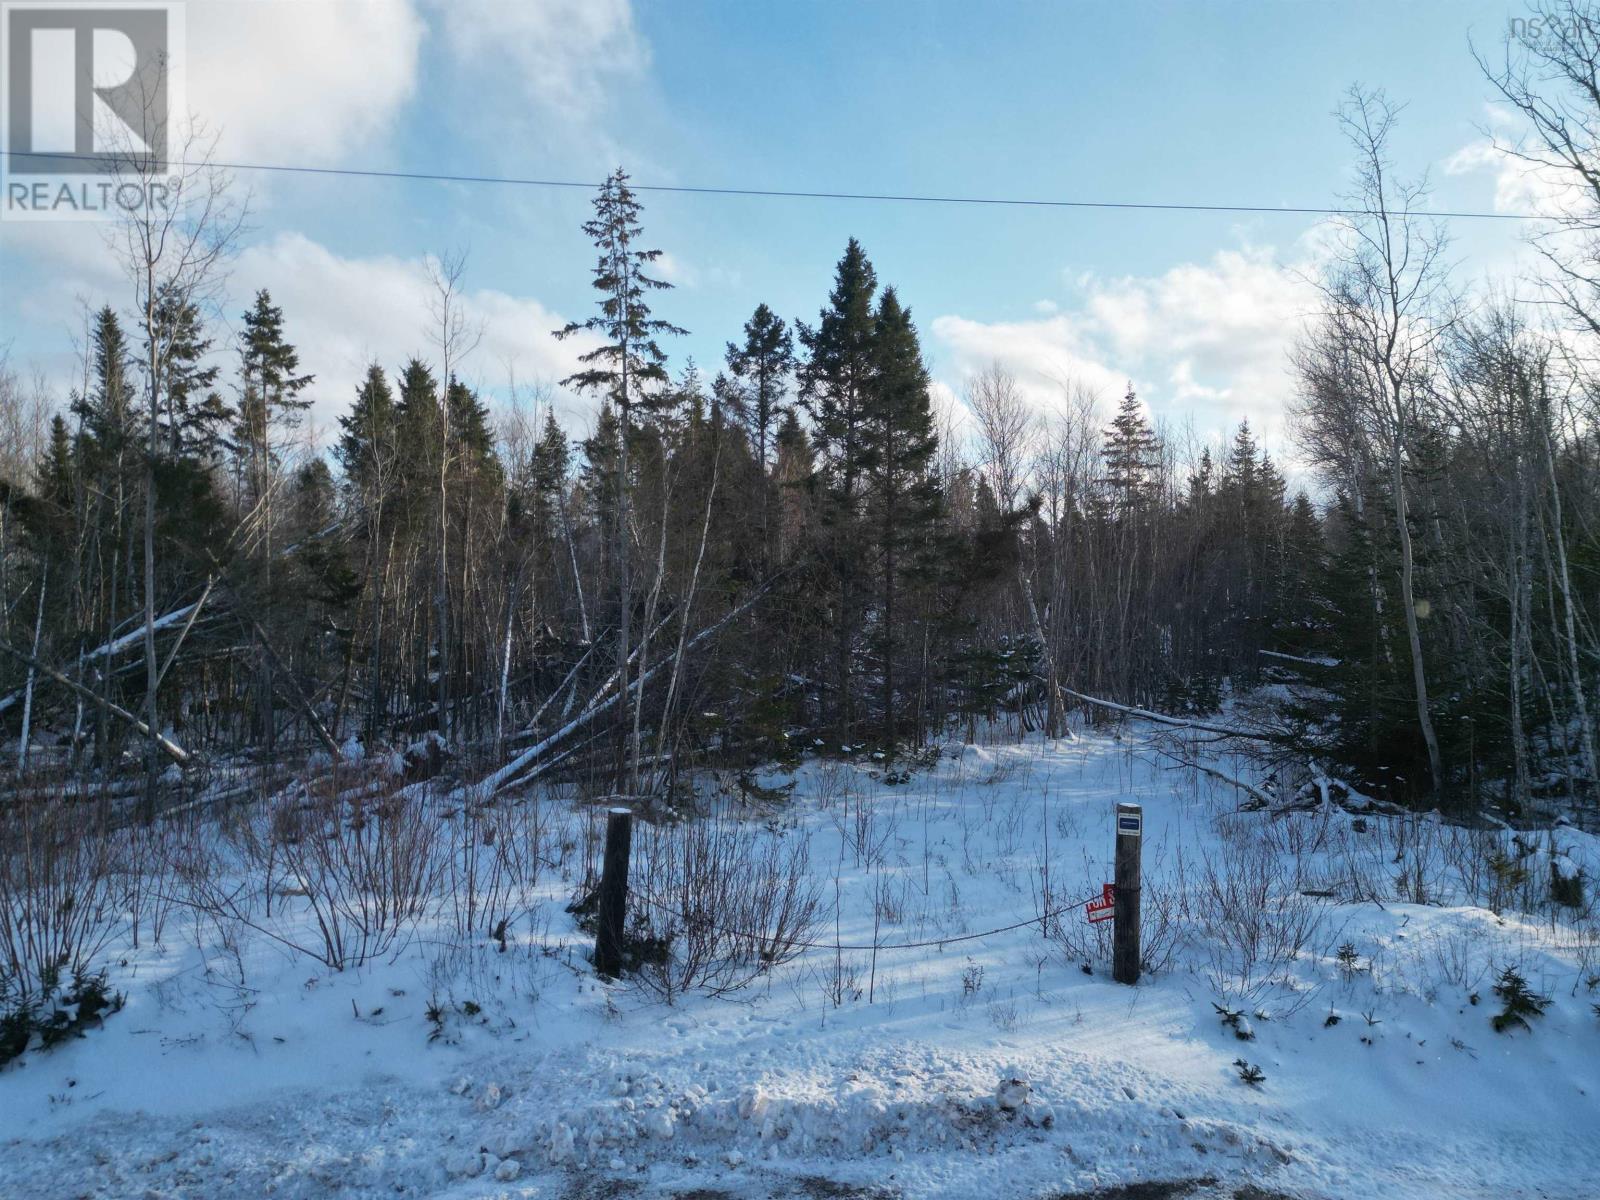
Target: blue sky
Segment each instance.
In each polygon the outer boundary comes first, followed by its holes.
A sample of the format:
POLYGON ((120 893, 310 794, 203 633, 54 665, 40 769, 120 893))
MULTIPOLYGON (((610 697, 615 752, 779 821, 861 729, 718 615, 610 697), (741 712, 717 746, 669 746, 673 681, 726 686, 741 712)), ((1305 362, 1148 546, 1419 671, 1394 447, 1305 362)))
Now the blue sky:
MULTIPOLYGON (((1481 150, 1492 93, 1469 54, 1469 36, 1493 52, 1520 8, 1476 3, 967 4, 902 0, 804 3, 406 0, 191 0, 187 7, 189 107, 219 130, 225 160, 595 180, 620 162, 642 183, 985 196, 1301 205, 1329 204, 1343 188, 1349 158, 1330 113, 1350 83, 1384 87, 1407 107, 1394 150, 1403 173, 1431 172, 1437 208, 1492 209, 1522 200, 1504 165, 1481 150)), ((1285 351, 1312 300, 1300 275, 1315 264, 1314 219, 1302 216, 1084 211, 651 194, 645 226, 678 289, 659 298, 658 313, 693 331, 670 348, 711 368, 757 302, 813 320, 846 237, 854 235, 912 308, 940 389, 958 397, 964 376, 995 357, 1013 367, 1045 410, 1065 377, 1094 387, 1110 405, 1130 377, 1157 415, 1213 436, 1245 414, 1284 447, 1285 351)), ((253 193, 253 227, 233 268, 223 317, 232 322, 255 286, 271 287, 317 381, 317 419, 325 432, 370 357, 392 365, 428 347, 423 255, 468 246, 468 300, 486 335, 466 371, 490 392, 562 375, 576 350, 548 332, 590 308, 585 192, 241 174, 253 193)), ((119 304, 127 294, 90 229, 0 224, 0 334, 16 360, 65 379, 77 297, 119 304)), ((1517 272, 1527 261, 1512 223, 1455 223, 1455 253, 1464 281, 1517 272)), ((579 427, 589 404, 563 395, 557 405, 579 427)))

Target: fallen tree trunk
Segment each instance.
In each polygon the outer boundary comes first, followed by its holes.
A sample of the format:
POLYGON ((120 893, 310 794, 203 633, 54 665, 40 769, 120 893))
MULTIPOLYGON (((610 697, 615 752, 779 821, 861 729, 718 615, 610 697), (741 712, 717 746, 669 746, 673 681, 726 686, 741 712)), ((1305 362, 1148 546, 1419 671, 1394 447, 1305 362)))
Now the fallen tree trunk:
MULTIPOLYGON (((109 658, 141 643, 146 631, 142 623, 135 629, 83 653, 83 659, 87 662, 97 658, 109 658)), ((203 596, 201 601, 169 612, 157 618, 154 628, 159 631, 198 612, 199 604, 205 600, 203 596)), ((0 714, 22 700, 24 693, 22 689, 0 698, 0 714)))
POLYGON ((1286 735, 1265 731, 1246 730, 1176 717, 1133 706, 1118 703, 1087 695, 1063 686, 1061 691, 1085 703, 1165 725, 1220 734, 1224 736, 1286 745, 1290 740, 1286 735))
POLYGON ((343 758, 342 751, 316 714, 293 675, 286 667, 258 622, 252 619, 250 625, 276 672, 274 683, 280 678, 285 682, 279 689, 286 692, 289 699, 299 707, 315 735, 336 764, 343 758))
POLYGON ((27 665, 128 724, 140 734, 151 741, 178 766, 186 768, 192 764, 194 758, 181 747, 150 727, 131 712, 87 688, 29 654, 0 640, 0 649, 12 655, 27 665))
MULTIPOLYGON (((504 787, 514 782, 523 783, 530 781, 538 772, 528 774, 542 756, 616 706, 625 692, 615 691, 607 695, 597 693, 578 715, 500 768, 461 791, 472 790, 479 800, 486 800, 504 787)), ((685 644, 683 654, 692 651, 756 605, 774 583, 775 579, 763 585, 743 603, 697 634, 685 644)), ((642 693, 642 688, 672 659, 656 663, 625 688, 627 695, 642 693)), ((601 687, 603 693, 611 681, 601 687)))
POLYGON ((1277 802, 1264 791, 1249 783, 1203 763, 1194 758, 1177 753, 1157 744, 1157 751, 1185 768, 1199 772, 1246 792, 1262 807, 1272 809, 1277 802))
POLYGON ((503 740, 512 741, 536 735, 539 722, 550 707, 572 684, 583 667, 588 661, 600 643, 593 641, 559 684, 548 695, 523 729, 507 735, 503 740))

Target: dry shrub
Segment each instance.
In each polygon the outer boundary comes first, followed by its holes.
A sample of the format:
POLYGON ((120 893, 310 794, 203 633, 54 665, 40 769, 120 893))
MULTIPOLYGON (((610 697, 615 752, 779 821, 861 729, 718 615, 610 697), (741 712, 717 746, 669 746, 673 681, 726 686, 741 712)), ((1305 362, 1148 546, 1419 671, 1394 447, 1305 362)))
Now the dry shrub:
POLYGON ((105 820, 90 806, 52 797, 20 795, 0 814, 0 967, 16 995, 29 998, 51 981, 85 971, 115 933, 121 919, 111 872, 111 836, 105 820))
POLYGON ((820 889, 809 868, 809 839, 797 830, 784 834, 718 815, 675 825, 644 825, 636 842, 633 878, 633 936, 664 951, 646 957, 640 966, 640 980, 668 1000, 692 989, 719 996, 745 987, 769 967, 795 957, 813 937, 820 923, 820 889))
POLYGON ((404 789, 389 794, 350 800, 295 791, 278 796, 241 832, 240 853, 251 888, 225 893, 214 879, 193 879, 202 903, 262 931, 338 971, 393 950, 404 934, 428 914, 440 873, 438 821, 423 798, 404 789), (282 896, 303 898, 315 938, 265 929, 253 913, 256 899, 264 900, 266 918, 272 916, 275 892, 281 918, 282 896))
POLYGON ((827 811, 848 798, 857 790, 854 767, 834 759, 819 758, 813 764, 810 791, 815 805, 819 811, 827 811))
POLYGON ((488 932, 503 943, 509 926, 531 909, 543 855, 545 824, 540 803, 531 799, 523 803, 468 807, 449 821, 443 868, 443 884, 448 890, 456 934, 465 937, 488 932))
MULTIPOLYGON (((1185 878, 1181 854, 1174 869, 1164 867, 1164 847, 1158 848, 1141 870, 1140 911, 1140 968, 1143 973, 1154 974, 1169 970, 1185 940, 1185 878)), ((1045 934, 1066 962, 1079 967, 1109 966, 1112 954, 1113 920, 1089 922, 1083 906, 1061 912, 1066 905, 1083 901, 1081 881, 1059 886, 1040 887, 1035 902, 1045 934)), ((1087 861, 1083 879, 1101 878, 1107 871, 1087 861)))
POLYGON ((120 908, 129 916, 131 945, 138 950, 146 933, 157 946, 164 941, 166 925, 179 898, 181 880, 199 832, 196 818, 190 813, 170 819, 127 825, 114 836, 112 867, 120 908))
POLYGON ((1252 836, 1241 827, 1224 827, 1220 852, 1203 857, 1191 897, 1194 916, 1205 945, 1207 974, 1213 990, 1224 999, 1253 1003, 1272 988, 1289 982, 1289 967, 1317 936, 1323 920, 1319 903, 1296 890, 1292 875, 1265 840, 1252 836))
MULTIPOLYGON (((1065 961, 1079 967, 1092 969, 1097 964, 1104 966, 1111 961, 1113 921, 1109 920, 1089 922, 1082 907, 1064 911, 1065 906, 1082 899, 1073 893, 1082 889, 1080 884, 1040 886, 1035 903, 1041 919, 1050 914, 1042 923, 1045 935, 1057 949, 1065 961)), ((1095 872, 1084 877, 1093 878, 1102 872, 1095 872)))
POLYGON ((1447 984, 1462 994, 1469 994, 1478 990, 1489 973, 1495 940, 1488 928, 1474 921, 1460 921, 1448 927, 1436 929, 1410 942, 1405 948, 1410 960, 1402 964, 1398 972, 1415 993, 1434 1003, 1440 987, 1447 984))

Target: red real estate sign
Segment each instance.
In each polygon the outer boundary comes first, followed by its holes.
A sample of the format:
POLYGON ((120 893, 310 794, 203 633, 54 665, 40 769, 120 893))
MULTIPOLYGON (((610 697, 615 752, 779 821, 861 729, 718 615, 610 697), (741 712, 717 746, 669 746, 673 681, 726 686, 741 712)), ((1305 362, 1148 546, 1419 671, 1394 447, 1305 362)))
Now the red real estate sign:
POLYGON ((1092 923, 1108 920, 1114 916, 1114 884, 1107 883, 1103 887, 1102 895, 1099 899, 1088 901, 1086 908, 1087 920, 1092 923))

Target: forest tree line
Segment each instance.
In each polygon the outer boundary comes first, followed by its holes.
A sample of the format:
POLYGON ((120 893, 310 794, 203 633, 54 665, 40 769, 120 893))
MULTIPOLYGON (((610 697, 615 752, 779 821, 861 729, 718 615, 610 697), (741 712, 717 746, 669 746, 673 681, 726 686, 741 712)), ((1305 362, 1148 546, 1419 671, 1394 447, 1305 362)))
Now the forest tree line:
POLYGON ((583 232, 596 246, 594 315, 554 332, 590 347, 563 388, 593 399, 591 428, 563 428, 549 387, 496 410, 465 381, 474 334, 462 311, 462 261, 433 262, 436 328, 417 333, 430 349, 402 363, 372 363, 325 454, 303 451, 298 429, 318 383, 294 345, 295 316, 258 291, 226 346, 208 309, 211 257, 131 271, 136 304, 106 303, 85 323, 80 381, 59 407, 8 368, 0 375, 0 417, 13 428, 0 459, 0 712, 19 770, 176 780, 200 764, 343 756, 424 742, 458 774, 513 782, 537 766, 586 771, 629 793, 660 791, 689 763, 750 764, 819 747, 903 753, 994 719, 1061 737, 1081 694, 1186 715, 1248 697, 1229 719, 1252 722, 1332 778, 1402 801, 1515 811, 1595 791, 1600 497, 1592 348, 1600 330, 1600 176, 1572 103, 1600 120, 1593 36, 1576 24, 1490 75, 1534 131, 1523 152, 1570 178, 1577 201, 1537 244, 1549 271, 1539 301, 1461 287, 1421 186, 1399 178, 1388 157, 1395 112, 1382 95, 1353 91, 1340 112, 1357 168, 1317 280, 1321 301, 1294 350, 1293 437, 1315 491, 1294 490, 1246 422, 1214 449, 1152 423, 1131 385, 1113 406, 1069 382, 1042 408, 1000 362, 966 380, 959 410, 938 408, 910 304, 850 239, 816 313, 788 320, 759 304, 713 366, 670 360, 676 328, 638 197, 620 169, 599 190, 583 232))

